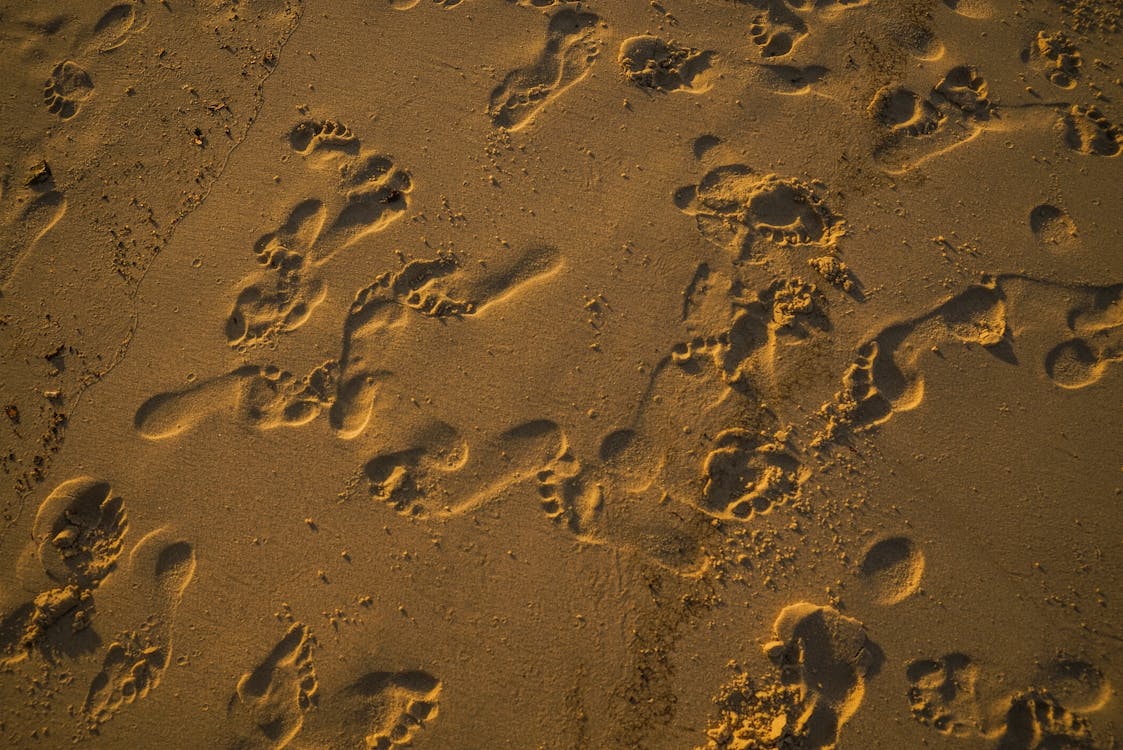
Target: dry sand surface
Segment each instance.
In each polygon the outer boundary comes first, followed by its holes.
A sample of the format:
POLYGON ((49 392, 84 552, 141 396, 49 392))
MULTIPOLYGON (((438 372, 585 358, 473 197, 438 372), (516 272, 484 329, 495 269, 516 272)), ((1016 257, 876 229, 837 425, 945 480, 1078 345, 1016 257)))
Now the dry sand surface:
POLYGON ((1116 748, 1123 733, 1123 23, 1120 0, 4 0, 0 5, 0 99, 0 746, 15 748, 343 748, 475 750, 1035 749, 1116 748))

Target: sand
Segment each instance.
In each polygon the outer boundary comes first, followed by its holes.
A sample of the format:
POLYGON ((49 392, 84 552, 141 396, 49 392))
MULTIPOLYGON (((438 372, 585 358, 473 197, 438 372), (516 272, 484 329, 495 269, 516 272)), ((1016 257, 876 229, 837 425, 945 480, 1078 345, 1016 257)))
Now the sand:
POLYGON ((0 12, 0 181, 0 746, 18 748, 732 749, 1115 748, 1123 731, 1123 254, 1123 14, 1116 0, 133 0, 7 1, 0 12))

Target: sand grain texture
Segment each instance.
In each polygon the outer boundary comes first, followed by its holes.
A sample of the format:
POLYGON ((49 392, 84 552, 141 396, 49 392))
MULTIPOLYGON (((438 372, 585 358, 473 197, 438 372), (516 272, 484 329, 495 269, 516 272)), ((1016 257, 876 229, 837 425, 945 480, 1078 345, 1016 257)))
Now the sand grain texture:
POLYGON ((1115 749, 1123 730, 1123 484, 1123 108, 1121 10, 1112 0, 353 0, 0 1, 0 68, 5 84, 0 196, 0 746, 16 748, 712 749, 1115 749))

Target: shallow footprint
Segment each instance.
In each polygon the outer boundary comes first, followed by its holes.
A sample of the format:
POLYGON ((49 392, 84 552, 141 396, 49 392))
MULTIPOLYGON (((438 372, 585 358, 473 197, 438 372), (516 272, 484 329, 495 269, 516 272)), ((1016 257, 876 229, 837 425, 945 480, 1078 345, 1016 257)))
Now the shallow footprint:
POLYGON ((322 393, 318 399, 312 397, 317 390, 322 390, 316 380, 335 377, 328 375, 329 365, 321 366, 300 381, 277 367, 246 365, 235 370, 182 390, 162 393, 150 398, 139 407, 134 419, 134 427, 141 436, 150 440, 162 440, 188 432, 203 422, 222 414, 232 414, 240 421, 260 429, 268 429, 284 426, 299 426, 314 418, 332 399, 332 394, 322 393))
POLYGON ((364 468, 364 474, 369 482, 372 499, 385 503, 397 512, 408 516, 425 517, 440 508, 446 507, 449 491, 447 483, 450 474, 462 468, 468 460, 468 447, 457 430, 442 422, 438 422, 426 428, 410 448, 380 455, 368 461, 364 468))
POLYGON ((1064 209, 1045 203, 1032 208, 1029 218, 1029 227, 1035 239, 1039 242, 1057 250, 1067 250, 1072 248, 1077 241, 1077 231, 1075 223, 1064 209))
POLYGON ((890 537, 879 541, 868 549, 860 565, 859 572, 860 581, 876 602, 886 605, 897 604, 918 590, 923 576, 925 562, 923 554, 908 537, 890 537))
POLYGON ((967 655, 960 653, 950 653, 937 658, 915 660, 907 665, 906 675, 910 685, 908 696, 913 716, 919 722, 930 725, 943 734, 963 737, 978 732, 981 726, 980 707, 976 686, 978 681, 978 670, 967 655))
POLYGON ((68 120, 76 115, 81 105, 94 94, 94 85, 88 72, 77 63, 71 60, 65 60, 55 66, 45 83, 43 91, 44 102, 48 110, 63 120, 68 120))
POLYGON ((370 750, 389 750, 411 746, 414 739, 427 725, 437 718, 442 682, 428 672, 417 670, 398 672, 369 672, 323 701, 316 713, 310 716, 301 738, 310 746, 330 748, 366 748, 370 750))
POLYGON ((1046 373, 1060 387, 1072 390, 1084 388, 1098 382, 1105 374, 1112 363, 1123 360, 1123 285, 1092 289, 1092 301, 1085 306, 1071 311, 1069 315, 1069 328, 1074 336, 1054 347, 1047 353, 1044 364, 1046 373))
POLYGON ((728 249, 739 260, 753 258, 768 247, 832 247, 845 232, 845 222, 833 213, 811 185, 794 178, 783 178, 774 174, 760 174, 744 164, 729 164, 708 171, 696 185, 686 186, 675 191, 674 201, 680 210, 694 217, 700 233, 713 244, 728 249))
POLYGON ((749 70, 748 74, 753 80, 774 93, 785 95, 800 95, 809 93, 814 85, 820 83, 830 72, 828 68, 816 65, 801 67, 792 65, 770 64, 754 64, 749 70))
POLYGON ((196 561, 193 547, 185 541, 174 540, 168 529, 158 529, 142 538, 130 555, 128 574, 132 588, 117 593, 131 598, 129 604, 138 609, 133 629, 119 632, 109 644, 100 670, 91 682, 82 713, 95 725, 109 720, 124 706, 143 698, 159 684, 171 661, 173 622, 184 592, 194 576, 196 561))
POLYGON ((1073 105, 1061 120, 1064 142, 1073 150, 1083 155, 1106 157, 1117 157, 1123 150, 1123 133, 1118 126, 1110 122, 1098 108, 1073 105))
POLYGON ((1085 714, 1095 712, 1104 708, 1112 698, 1114 692, 1110 682, 1099 668, 1082 659, 1062 656, 1048 662, 1041 667, 1037 683, 1047 690, 1057 701, 1071 711, 1085 714))
POLYGON ((146 28, 148 21, 144 14, 138 11, 138 6, 131 2, 124 2, 112 6, 102 15, 93 28, 93 37, 85 49, 92 53, 107 53, 123 46, 136 34, 146 28))
POLYGON ((618 61, 626 78, 642 87, 663 92, 682 91, 699 94, 708 90, 712 85, 712 76, 708 74, 711 70, 715 56, 712 52, 687 48, 654 36, 644 35, 629 38, 622 43, 619 52, 618 61))
MULTIPOLYGON (((68 201, 60 191, 53 189, 48 189, 31 197, 18 213, 4 228, 13 250, 0 254, 0 290, 6 285, 15 271, 37 243, 53 229, 67 213, 68 201)), ((52 185, 48 171, 47 185, 52 185)))
POLYGON ((1094 750, 1103 747, 1094 737, 1091 726, 1086 718, 1069 710, 1058 702, 1056 698, 1044 690, 1033 689, 1011 695, 1005 702, 1004 717, 999 729, 989 733, 989 737, 996 740, 996 750, 1094 750))
POLYGON ((515 132, 525 127, 540 110, 587 75, 600 50, 600 39, 597 30, 600 20, 595 14, 563 8, 551 17, 548 25, 546 45, 538 59, 529 66, 512 71, 491 94, 489 111, 495 125, 515 132))
MULTIPOLYGON (((311 656, 314 641, 306 626, 295 622, 285 635, 259 664, 240 678, 228 710, 231 715, 249 719, 257 732, 264 736, 273 748, 284 748, 301 730, 306 714, 317 701, 318 684, 311 656)), ((247 738, 247 744, 253 741, 247 738)))

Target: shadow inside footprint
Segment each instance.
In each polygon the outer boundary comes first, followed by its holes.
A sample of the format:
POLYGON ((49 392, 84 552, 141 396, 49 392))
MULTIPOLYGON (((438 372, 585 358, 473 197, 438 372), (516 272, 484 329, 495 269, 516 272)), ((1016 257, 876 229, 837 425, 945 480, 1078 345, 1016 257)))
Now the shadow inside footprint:
POLYGON ((858 709, 863 699, 866 680, 876 674, 884 660, 881 650, 869 640, 863 624, 857 620, 843 615, 832 607, 803 602, 783 608, 773 626, 774 641, 765 646, 765 652, 780 669, 782 683, 799 687, 803 702, 803 711, 792 731, 810 748, 829 748, 836 746, 841 728, 858 709))
POLYGON ((529 66, 512 71, 492 93, 490 111, 494 125, 513 131, 519 130, 527 125, 539 110, 587 74, 600 49, 599 37, 596 32, 600 19, 595 14, 564 8, 550 17, 545 47, 537 60, 529 66))
POLYGON ((140 540, 130 555, 128 574, 132 580, 129 605, 132 626, 118 632, 107 648, 100 670, 91 682, 82 711, 93 726, 108 721, 123 707, 145 697, 158 686, 171 662, 173 622, 184 592, 194 576, 196 559, 193 547, 185 541, 171 541, 168 529, 157 529, 140 540))
POLYGON ((264 659, 240 678, 228 709, 230 714, 248 716, 257 730, 278 747, 284 747, 301 731, 305 715, 317 701, 318 683, 311 657, 313 640, 306 626, 295 622, 264 659))

